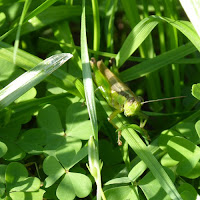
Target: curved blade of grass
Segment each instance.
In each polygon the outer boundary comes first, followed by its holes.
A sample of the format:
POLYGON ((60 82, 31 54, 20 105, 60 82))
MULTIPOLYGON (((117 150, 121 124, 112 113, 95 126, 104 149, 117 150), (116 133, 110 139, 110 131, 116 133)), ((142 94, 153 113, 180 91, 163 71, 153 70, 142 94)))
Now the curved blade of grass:
POLYGON ((176 28, 186 36, 193 44, 198 50, 199 52, 200 50, 200 38, 196 31, 195 30, 192 24, 190 23, 192 22, 180 20, 173 20, 169 18, 163 17, 158 17, 158 16, 156 17, 160 19, 164 22, 168 22, 171 25, 176 28))
POLYGON ((25 17, 24 22, 29 22, 27 21, 35 16, 37 16, 37 15, 45 10, 57 1, 59 0, 47 0, 39 6, 29 14, 25 17))
POLYGON ((193 43, 194 47, 190 44, 189 43, 178 48, 162 54, 152 59, 139 64, 121 73, 121 78, 122 76, 123 81, 127 81, 132 80, 145 75, 169 64, 195 51, 195 47, 199 50, 200 52, 200 39, 198 35, 194 29, 191 23, 187 21, 183 21, 173 20, 166 18, 156 16, 154 17, 158 18, 164 22, 168 22, 171 25, 176 28, 180 31, 193 43))
POLYGON ((0 91, 0 109, 4 108, 10 104, 19 97, 31 88, 40 82, 66 62, 68 60, 72 57, 72 55, 67 53, 61 53, 63 54, 54 55, 48 58, 39 64, 37 66, 26 72, 13 81, 8 85, 0 91))
POLYGON ((19 46, 19 42, 21 29, 24 19, 29 7, 30 7, 30 5, 32 1, 33 0, 26 0, 24 6, 20 19, 19 24, 17 30, 16 37, 14 45, 13 60, 14 65, 16 61, 17 50, 19 46))
POLYGON ((101 200, 101 194, 102 190, 101 183, 100 163, 99 159, 98 142, 98 128, 97 123, 96 108, 94 94, 93 84, 90 65, 89 63, 89 59, 87 43, 86 30, 85 6, 85 0, 83 0, 82 2, 82 6, 81 27, 81 56, 82 62, 83 76, 83 80, 86 100, 88 111, 90 118, 93 130, 93 134, 90 139, 89 142, 88 148, 89 170, 94 178, 97 186, 97 200, 101 200))
POLYGON ((200 2, 195 0, 186 1, 184 0, 180 0, 180 2, 188 17, 192 23, 198 34, 200 37, 200 25, 199 27, 200 15, 199 11, 200 9, 200 2))
MULTIPOLYGON (((74 95, 81 97, 84 97, 80 94, 83 94, 84 92, 83 86, 80 80, 73 76, 60 69, 59 69, 45 79, 45 81, 47 81, 52 84, 57 86, 69 92, 74 95), (75 86, 79 87, 79 89, 75 87, 75 86), (80 90, 81 92, 77 91, 80 90)), ((16 59, 16 65, 27 71, 28 70, 29 70, 41 62, 43 60, 22 50, 18 49, 18 53, 16 59)), ((13 47, 4 42, 0 42, 0 59, 6 60, 7 61, 11 63, 13 63, 13 47)))
POLYGON ((116 65, 119 67, 123 65, 123 64, 133 53, 140 45, 146 38, 151 32, 154 28, 159 22, 160 19, 155 17, 156 16, 151 16, 149 17, 144 19, 137 24, 129 34, 118 53, 116 57, 116 65))
POLYGON ((196 51, 196 49, 191 43, 187 43, 189 44, 183 45, 177 48, 164 53, 151 59, 144 61, 143 62, 132 67, 120 73, 120 77, 124 82, 136 79, 142 77, 167 65, 173 63, 177 60, 196 51))
MULTIPOLYGON (((116 57, 116 61, 119 67, 130 57, 139 46, 158 23, 159 22, 166 22, 176 28, 180 31, 193 43, 196 48, 200 51, 200 40, 198 35, 190 22, 186 21, 182 21, 174 20, 167 18, 156 16, 153 16, 146 18, 139 22, 131 32, 125 41, 123 45, 118 53, 116 57)), ((141 74, 140 77, 145 75, 148 74, 148 67, 150 68, 154 68, 154 66, 150 66, 150 64, 152 64, 150 60, 149 61, 149 65, 145 70, 146 72, 141 74)), ((166 65, 169 64, 169 59, 171 59, 169 56, 168 58, 164 56, 162 56, 166 58, 161 62, 166 62, 166 65)), ((130 76, 136 76, 134 72, 130 71, 127 70, 127 74, 128 72, 130 76)), ((149 70, 149 72, 156 71, 154 70, 149 70)), ((133 80, 131 79, 129 78, 129 80, 133 80)))

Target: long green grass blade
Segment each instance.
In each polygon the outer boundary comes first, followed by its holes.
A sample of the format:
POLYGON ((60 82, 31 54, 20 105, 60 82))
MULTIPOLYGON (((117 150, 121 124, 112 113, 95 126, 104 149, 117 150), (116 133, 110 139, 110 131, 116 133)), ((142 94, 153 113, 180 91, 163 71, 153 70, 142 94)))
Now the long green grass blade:
MULTIPOLYGON (((129 69, 121 73, 121 76, 124 81, 127 81, 135 79, 143 76, 160 68, 174 62, 174 61, 184 57, 185 56, 195 51, 195 48, 190 45, 192 44, 188 44, 175 49, 170 51, 166 53, 160 55, 148 61, 144 61, 144 62, 137 65, 133 68, 129 68, 129 69), (176 51, 177 49, 177 52, 173 52, 176 51)), ((162 19, 164 21, 168 22, 168 23, 176 28, 184 34, 194 45, 199 51, 200 49, 200 42, 199 37, 196 32, 192 26, 190 22, 184 21, 172 20, 168 18, 164 18, 156 16, 156 18, 162 19)), ((124 50, 123 53, 127 52, 128 50, 124 50)), ((122 51, 122 47, 121 50, 119 51, 122 51)), ((128 41, 128 40, 129 39, 125 40, 128 41)), ((127 55, 126 58, 127 60, 127 55)), ((130 51, 130 47, 129 50, 130 51)))
POLYGON ((31 88, 40 82, 66 62, 68 60, 72 57, 72 54, 63 53, 61 54, 55 55, 48 58, 39 64, 37 66, 26 72, 13 81, 8 85, 0 91, 0 109, 2 109, 10 104, 19 97, 26 92, 31 88))
POLYGON ((177 191, 172 181, 167 174, 160 164, 140 138, 137 134, 136 132, 131 129, 127 129, 129 130, 124 130, 122 133, 122 135, 131 147, 143 161, 147 166, 150 170, 154 176, 159 182, 168 195, 172 198, 171 199, 181 200, 182 199, 180 195, 177 191))
POLYGON ((118 67, 120 67, 134 52, 144 40, 151 32, 156 25, 160 22, 168 22, 170 26, 171 25, 176 28, 180 31, 193 43, 196 48, 200 51, 200 42, 199 37, 195 30, 190 22, 184 21, 172 20, 172 19, 156 16, 152 16, 144 19, 136 25, 126 39, 123 45, 118 53, 116 57, 116 62, 118 67))
POLYGON ((87 44, 86 28, 85 9, 84 1, 83 3, 83 8, 81 20, 81 56, 83 72, 83 80, 85 92, 86 101, 88 109, 89 114, 91 121, 93 129, 93 132, 95 140, 98 140, 98 130, 97 121, 96 110, 94 94, 93 82, 92 80, 91 69, 89 61, 88 49, 87 44))
MULTIPOLYGON (((55 85, 77 96, 82 97, 83 97, 79 92, 75 86, 77 84, 81 87, 80 91, 83 91, 83 85, 82 88, 81 86, 82 84, 80 80, 73 76, 60 69, 59 69, 45 79, 45 81, 47 81, 54 85, 55 85)), ((22 50, 18 49, 18 53, 16 59, 16 65, 27 71, 28 70, 29 70, 41 62, 43 60, 22 50)), ((0 59, 5 60, 11 63, 13 63, 13 47, 4 42, 0 42, 0 59)), ((81 92, 82 95, 83 92, 81 92)))
POLYGON ((30 13, 25 17, 24 22, 28 22, 28 20, 34 17, 35 16, 36 16, 45 10, 57 1, 59 0, 47 0, 39 6, 30 13))
POLYGON ((85 6, 85 0, 83 0, 82 5, 81 27, 81 55, 83 74, 83 80, 86 100, 88 111, 90 118, 93 130, 93 132, 89 141, 88 149, 89 155, 88 153, 89 159, 89 169, 91 174, 94 178, 97 186, 97 194, 96 196, 97 200, 100 200, 102 195, 101 178, 101 172, 100 174, 101 168, 99 159, 98 142, 98 130, 97 121, 96 108, 94 94, 93 84, 90 65, 89 60, 88 49, 87 44, 86 27, 85 6))
POLYGON ((127 1, 121 0, 121 2, 123 6, 127 17, 130 25, 132 29, 136 24, 136 23, 140 21, 140 16, 138 11, 137 4, 136 0, 125 0, 127 1))
MULTIPOLYGON (((23 119, 26 118, 27 118, 27 114, 29 114, 31 115, 47 104, 50 104, 58 100, 65 98, 70 94, 67 93, 64 93, 56 95, 51 95, 44 97, 40 98, 36 98, 15 104, 11 104, 9 107, 10 110, 12 110, 12 115, 9 119, 9 123, 17 123, 25 120, 23 119)), ((8 111, 7 109, 4 109, 0 111, 0 122, 1 120, 0 126, 2 126, 3 122, 6 124, 6 122, 5 117, 8 111)))
POLYGON ((20 34, 22 25, 26 14, 32 1, 33 0, 26 0, 24 6, 20 19, 17 31, 16 36, 14 47, 13 61, 15 65, 17 52, 19 46, 20 34))
POLYGON ((198 50, 199 52, 200 50, 200 41, 199 36, 195 30, 192 24, 191 23, 191 22, 180 20, 175 20, 168 18, 158 17, 164 21, 168 22, 169 24, 170 25, 171 25, 176 28, 189 39, 198 50))
POLYGON ((121 79, 126 82, 127 81, 133 80, 144 76, 147 74, 159 69, 180 59, 187 55, 188 55, 196 51, 196 49, 191 43, 187 43, 189 44, 183 45, 177 48, 164 53, 158 56, 151 59, 147 60, 124 71, 120 74, 121 79))
POLYGON ((136 25, 126 39, 116 57, 116 63, 118 67, 122 66, 123 64, 134 52, 146 38, 151 32, 156 25, 158 24, 159 20, 159 19, 152 16, 144 19, 136 25))

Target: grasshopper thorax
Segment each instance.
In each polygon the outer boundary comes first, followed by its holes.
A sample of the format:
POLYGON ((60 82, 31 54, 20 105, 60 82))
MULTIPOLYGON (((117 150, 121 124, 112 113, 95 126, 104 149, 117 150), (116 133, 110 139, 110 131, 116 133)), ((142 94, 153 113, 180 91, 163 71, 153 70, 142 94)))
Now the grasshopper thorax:
POLYGON ((142 100, 141 98, 137 98, 137 100, 133 98, 129 98, 126 102, 125 100, 124 107, 124 115, 127 116, 131 116, 136 115, 140 112, 142 104, 141 105, 142 100))

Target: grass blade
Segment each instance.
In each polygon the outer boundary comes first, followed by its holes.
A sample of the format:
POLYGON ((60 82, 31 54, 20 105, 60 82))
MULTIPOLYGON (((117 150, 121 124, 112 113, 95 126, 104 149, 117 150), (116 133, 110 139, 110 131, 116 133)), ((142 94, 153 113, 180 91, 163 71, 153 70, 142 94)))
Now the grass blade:
MULTIPOLYGON (((196 32, 192 26, 193 25, 189 22, 185 21, 172 20, 168 18, 165 18, 157 16, 153 16, 146 18, 137 24, 133 30, 131 32, 125 41, 123 45, 118 53, 116 57, 117 66, 120 67, 134 52, 144 40, 150 33, 153 29, 160 21, 167 22, 171 25, 176 28, 180 31, 193 43, 196 48, 200 51, 200 42, 198 34, 196 32)), ((166 59, 162 61, 167 63, 166 64, 166 65, 170 63, 167 60, 170 58, 166 59)), ((136 76, 136 74, 132 74, 127 70, 130 76, 136 76)), ((147 74, 147 73, 140 75, 140 77, 147 74)), ((123 80, 125 79, 127 78, 123 78, 123 80)), ((151 72, 153 71, 148 71, 151 72)), ((127 79, 130 80, 132 79, 127 79)))
POLYGON ((154 176, 160 183, 163 188, 166 192, 171 198, 172 199, 180 200, 182 199, 180 195, 177 191, 173 183, 167 174, 157 160, 149 150, 147 147, 136 133, 136 132, 130 129, 126 130, 125 129, 123 133, 122 131, 122 135, 131 147, 144 162, 151 171, 154 176))
POLYGON ((85 0, 83 0, 82 5, 81 29, 81 56, 82 62, 83 76, 83 80, 85 92, 86 101, 89 114, 93 130, 93 134, 90 139, 89 142, 88 149, 89 155, 88 153, 89 159, 89 167, 88 167, 91 174, 94 178, 97 186, 97 200, 100 200, 102 195, 101 179, 99 155, 98 146, 98 128, 97 123, 96 108, 94 94, 93 84, 90 65, 89 63, 89 59, 87 43, 86 30, 85 6, 85 0))
POLYGON ((88 49, 87 44, 86 31, 85 12, 85 6, 83 1, 83 8, 81 20, 81 56, 83 72, 83 80, 85 92, 86 101, 88 109, 89 114, 91 121, 93 129, 93 132, 95 140, 98 140, 98 129, 97 124, 96 109, 94 95, 94 91, 92 79, 91 70, 89 60, 88 49))
POLYGON ((118 53, 116 57, 116 65, 119 67, 123 65, 123 64, 134 52, 146 38, 151 32, 158 23, 159 21, 160 20, 156 18, 152 16, 144 19, 136 25, 126 39, 123 45, 118 53))
POLYGON ((196 48, 200 51, 200 41, 199 36, 190 22, 181 20, 173 20, 169 18, 158 17, 164 21, 168 22, 171 25, 176 28, 181 32, 193 43, 196 48))
POLYGON ((159 69, 178 60, 183 57, 196 51, 196 49, 191 43, 187 43, 189 44, 183 45, 177 48, 164 53, 154 58, 144 61, 141 63, 124 71, 120 74, 121 79, 126 82, 127 81, 133 80, 146 75, 147 74, 159 69))
POLYGON ((68 60, 72 57, 72 54, 63 53, 61 54, 55 55, 48 58, 39 64, 35 67, 23 74, 13 81, 8 85, 0 91, 0 109, 2 109, 10 104, 19 97, 31 88, 40 82, 66 62, 68 60))
MULTIPOLYGON (((79 92, 75 86, 76 84, 80 86, 81 94, 83 93, 83 86, 81 82, 80 80, 73 76, 60 69, 59 69, 54 72, 54 73, 47 77, 45 81, 46 81, 63 89, 77 96, 82 97, 79 92)), ((39 58, 24 51, 19 49, 18 52, 16 59, 16 65, 27 71, 28 70, 29 70, 41 62, 42 62, 42 59, 39 58)), ((9 62, 13 63, 13 47, 4 42, 0 42, 0 59, 5 60, 9 62)))
POLYGON ((20 19, 17 31, 16 36, 14 47, 13 62, 15 65, 17 52, 19 45, 20 34, 23 22, 26 14, 30 5, 32 0, 26 0, 24 6, 21 17, 20 18, 20 19))
POLYGON ((47 0, 39 6, 29 14, 25 17, 24 22, 28 22, 28 20, 35 16, 37 16, 37 15, 45 10, 57 1, 59 0, 47 0))

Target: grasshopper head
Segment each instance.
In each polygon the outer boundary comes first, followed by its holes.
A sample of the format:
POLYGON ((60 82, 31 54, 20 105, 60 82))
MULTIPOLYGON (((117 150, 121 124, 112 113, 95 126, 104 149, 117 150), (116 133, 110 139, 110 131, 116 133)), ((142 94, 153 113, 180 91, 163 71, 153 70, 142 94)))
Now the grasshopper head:
POLYGON ((124 104, 124 112, 125 116, 130 116, 137 115, 140 111, 141 107, 142 103, 141 105, 142 100, 141 98, 137 98, 137 100, 136 100, 132 98, 128 99, 124 104))

